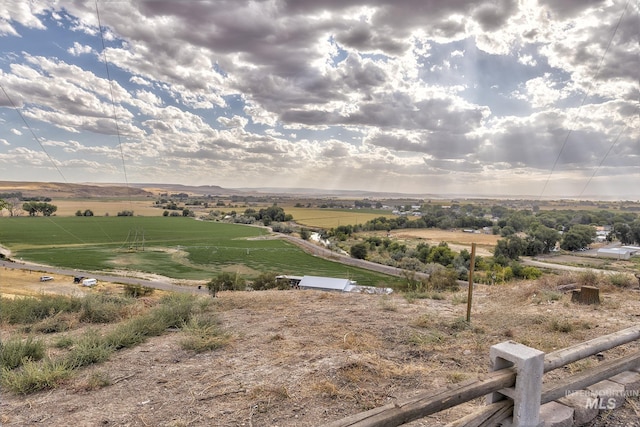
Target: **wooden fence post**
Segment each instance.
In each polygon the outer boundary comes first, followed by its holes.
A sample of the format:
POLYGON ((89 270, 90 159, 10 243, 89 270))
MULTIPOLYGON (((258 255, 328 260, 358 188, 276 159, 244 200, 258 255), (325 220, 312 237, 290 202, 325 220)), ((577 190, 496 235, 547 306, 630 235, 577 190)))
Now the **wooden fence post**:
POLYGON ((468 288, 467 309, 467 314, 466 319, 467 323, 470 323, 471 317, 471 312, 473 292, 473 276, 475 260, 476 243, 472 243, 472 249, 470 261, 469 278, 468 288))

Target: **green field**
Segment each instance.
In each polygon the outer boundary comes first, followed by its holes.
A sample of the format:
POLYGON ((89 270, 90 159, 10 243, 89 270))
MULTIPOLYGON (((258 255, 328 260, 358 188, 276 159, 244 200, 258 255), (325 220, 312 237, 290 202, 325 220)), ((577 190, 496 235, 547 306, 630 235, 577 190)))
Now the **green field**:
POLYGON ((125 270, 147 272, 180 279, 209 279, 224 271, 238 273, 247 278, 252 278, 263 272, 297 275, 316 275, 334 277, 348 277, 362 285, 380 285, 389 286, 398 279, 389 276, 347 266, 310 255, 286 241, 269 238, 269 233, 263 228, 197 220, 178 217, 0 217, 0 244, 12 250, 12 258, 68 268, 93 271, 125 270))

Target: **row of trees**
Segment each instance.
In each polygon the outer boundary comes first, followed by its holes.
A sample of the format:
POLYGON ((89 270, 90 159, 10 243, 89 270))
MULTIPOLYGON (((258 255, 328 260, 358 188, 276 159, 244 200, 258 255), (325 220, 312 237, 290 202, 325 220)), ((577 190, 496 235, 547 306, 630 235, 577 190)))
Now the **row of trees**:
POLYGON ((31 216, 36 216, 41 213, 45 216, 50 216, 57 211, 57 206, 44 202, 30 201, 22 205, 22 209, 27 212, 31 216))

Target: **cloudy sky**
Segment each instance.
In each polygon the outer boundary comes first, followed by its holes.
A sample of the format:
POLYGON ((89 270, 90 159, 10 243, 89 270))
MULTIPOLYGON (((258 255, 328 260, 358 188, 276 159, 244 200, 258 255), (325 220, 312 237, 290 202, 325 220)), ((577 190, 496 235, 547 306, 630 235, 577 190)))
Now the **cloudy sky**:
POLYGON ((165 1, 3 0, 0 4, 0 180, 218 185, 229 188, 258 187, 295 187, 435 194, 640 199, 640 21, 637 1, 625 0, 264 0, 165 1))

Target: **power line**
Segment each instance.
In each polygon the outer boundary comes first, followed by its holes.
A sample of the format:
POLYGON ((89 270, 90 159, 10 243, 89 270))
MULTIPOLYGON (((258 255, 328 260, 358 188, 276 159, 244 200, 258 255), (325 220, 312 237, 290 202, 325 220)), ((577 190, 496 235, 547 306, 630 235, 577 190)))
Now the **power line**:
POLYGON ((619 140, 619 139, 624 132, 628 127, 628 125, 627 125, 623 127, 623 128, 619 133, 611 145, 600 163, 595 169, 593 173, 578 196, 578 198, 580 198, 586 190, 586 189, 610 153, 619 140))
POLYGON ((98 23, 102 46, 102 54, 105 66, 107 77, 109 84, 112 107, 113 107, 113 116, 115 124, 115 128, 122 162, 123 172, 129 200, 131 206, 133 211, 133 203, 132 203, 130 187, 129 183, 124 155, 121 135, 119 129, 116 105, 113 87, 113 81, 110 75, 106 51, 106 47, 104 37, 98 6, 98 0, 96 0, 95 4, 98 23))
MULTIPOLYGON (((591 83, 582 100, 578 108, 578 115, 593 87, 593 83, 598 76, 605 58, 616 34, 623 18, 627 10, 631 0, 627 0, 624 10, 622 12, 611 37, 600 60, 595 74, 592 78, 591 83)), ((574 130, 570 128, 565 137, 563 143, 550 172, 546 180, 539 197, 541 199, 547 187, 551 177, 567 144, 569 138, 573 131, 574 130)))

